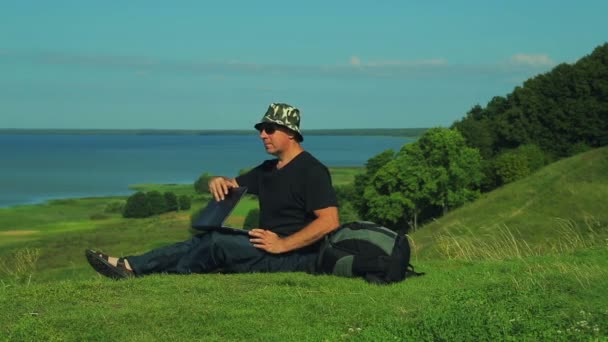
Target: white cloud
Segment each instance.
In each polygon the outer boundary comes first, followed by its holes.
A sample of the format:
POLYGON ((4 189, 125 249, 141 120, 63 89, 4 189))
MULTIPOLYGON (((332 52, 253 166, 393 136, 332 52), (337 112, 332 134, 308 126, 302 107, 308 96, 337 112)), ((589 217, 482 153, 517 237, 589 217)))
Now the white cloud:
POLYGON ((548 66, 555 65, 555 63, 548 55, 544 54, 525 54, 521 53, 512 56, 510 60, 513 64, 519 65, 538 66, 548 66))
POLYGON ((447 60, 442 58, 427 59, 417 60, 380 60, 374 61, 364 62, 357 56, 351 56, 349 63, 350 66, 375 68, 376 67, 380 68, 385 67, 408 67, 439 66, 443 66, 448 64, 447 60))
POLYGON ((375 67, 407 67, 430 66, 442 66, 448 64, 447 60, 442 58, 436 58, 434 59, 412 60, 386 60, 374 61, 366 64, 366 66, 375 67))
POLYGON ((266 64, 230 59, 223 61, 177 60, 163 60, 140 56, 129 56, 94 54, 71 54, 43 51, 12 51, 0 48, 0 58, 35 64, 57 64, 84 68, 97 69, 101 68, 129 70, 136 72, 139 77, 160 72, 192 74, 221 75, 256 74, 300 76, 305 77, 313 75, 325 77, 363 77, 418 78, 422 77, 445 78, 460 76, 472 76, 499 75, 511 77, 523 75, 527 77, 533 72, 544 72, 555 64, 548 55, 540 54, 518 54, 505 61, 493 64, 482 65, 478 64, 451 64, 444 58, 415 59, 411 60, 399 59, 373 60, 367 61, 356 55, 350 56, 348 60, 340 64, 313 65, 307 64, 266 64))

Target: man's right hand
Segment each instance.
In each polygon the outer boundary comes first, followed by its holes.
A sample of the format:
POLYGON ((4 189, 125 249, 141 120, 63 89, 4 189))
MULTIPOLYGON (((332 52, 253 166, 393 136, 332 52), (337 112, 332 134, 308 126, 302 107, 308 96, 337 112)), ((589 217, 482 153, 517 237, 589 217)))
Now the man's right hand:
POLYGON ((225 196, 229 193, 229 189, 234 188, 239 186, 235 179, 231 179, 219 176, 217 177, 213 177, 210 179, 208 184, 210 193, 214 196, 215 200, 218 201, 224 200, 225 196))

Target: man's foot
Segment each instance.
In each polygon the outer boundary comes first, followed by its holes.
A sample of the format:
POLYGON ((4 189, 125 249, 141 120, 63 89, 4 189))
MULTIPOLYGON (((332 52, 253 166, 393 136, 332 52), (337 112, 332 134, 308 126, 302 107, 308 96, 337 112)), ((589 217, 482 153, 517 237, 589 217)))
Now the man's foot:
POLYGON ((102 253, 91 250, 86 250, 85 255, 90 265, 99 273, 107 277, 114 279, 122 279, 136 276, 125 258, 114 258, 102 253))

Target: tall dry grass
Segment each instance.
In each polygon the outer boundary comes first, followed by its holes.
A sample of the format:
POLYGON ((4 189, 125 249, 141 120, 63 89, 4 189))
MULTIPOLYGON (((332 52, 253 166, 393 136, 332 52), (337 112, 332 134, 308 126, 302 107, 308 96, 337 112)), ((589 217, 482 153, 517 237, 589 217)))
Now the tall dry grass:
POLYGON ((481 260, 499 260, 517 258, 555 253, 559 254, 600 245, 608 246, 608 226, 591 216, 586 216, 583 221, 585 226, 581 229, 575 221, 561 218, 553 218, 555 228, 543 242, 529 243, 516 228, 500 225, 493 233, 481 236, 474 234, 471 229, 463 229, 457 234, 450 232, 436 234, 434 237, 437 249, 443 257, 452 260, 462 260, 466 261, 481 260))
POLYGON ((35 248, 31 249, 27 248, 15 250, 17 251, 4 257, 0 258, 0 282, 7 287, 9 283, 16 284, 30 284, 32 276, 36 270, 36 265, 40 255, 40 250, 35 248))

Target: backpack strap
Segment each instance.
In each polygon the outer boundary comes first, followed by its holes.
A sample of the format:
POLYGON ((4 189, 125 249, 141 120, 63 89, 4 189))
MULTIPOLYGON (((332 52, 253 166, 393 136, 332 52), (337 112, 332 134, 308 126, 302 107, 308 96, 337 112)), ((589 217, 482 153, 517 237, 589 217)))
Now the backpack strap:
POLYGON ((406 272, 406 278, 412 276, 422 276, 426 274, 425 272, 417 272, 414 270, 414 266, 412 264, 408 264, 408 266, 406 272))

